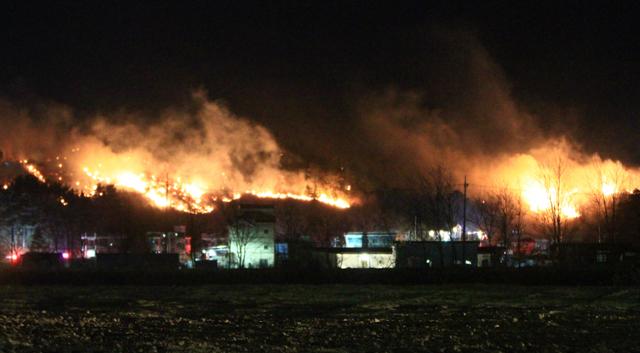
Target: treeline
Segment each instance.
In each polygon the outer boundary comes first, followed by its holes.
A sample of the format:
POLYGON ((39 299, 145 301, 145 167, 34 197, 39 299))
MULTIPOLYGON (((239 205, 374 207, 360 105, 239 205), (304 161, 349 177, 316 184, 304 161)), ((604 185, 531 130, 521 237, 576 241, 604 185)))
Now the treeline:
MULTIPOLYGON (((464 198, 464 187, 445 167, 434 167, 416 176, 411 189, 380 188, 358 194, 360 202, 346 210, 336 209, 317 202, 303 202, 292 200, 264 200, 244 198, 238 202, 275 204, 277 241, 308 239, 318 246, 329 246, 346 231, 397 231, 409 240, 444 240, 445 234, 436 230, 452 230, 464 220, 463 210, 466 206, 466 230, 480 230, 486 235, 488 244, 508 246, 526 236, 544 238, 556 243, 569 241, 635 243, 640 242, 640 192, 607 194, 595 193, 580 211, 581 217, 571 218, 563 214, 561 205, 550 202, 548 210, 532 213, 522 198, 521 192, 505 186, 481 188, 470 182, 470 193, 464 198)), ((200 234, 212 234, 222 239, 227 235, 228 220, 235 212, 228 212, 236 205, 219 202, 213 213, 195 215, 152 206, 140 194, 117 190, 112 186, 100 186, 91 197, 76 193, 68 187, 59 183, 42 183, 27 174, 14 179, 7 188, 0 189, 0 249, 6 254, 17 234, 31 231, 33 235, 30 246, 35 250, 60 251, 70 249, 79 249, 82 235, 91 234, 123 237, 122 252, 138 252, 147 250, 144 234, 149 231, 171 231, 175 225, 184 225, 191 236, 194 251, 200 250, 200 234)), ((552 173, 549 185, 554 185, 552 173)), ((558 189, 559 196, 566 191, 558 189)))
POLYGON ((59 251, 80 249, 82 236, 94 234, 119 236, 125 238, 122 251, 135 251, 143 249, 146 245, 142 236, 146 231, 170 229, 172 225, 179 224, 184 216, 175 212, 159 210, 152 207, 138 194, 120 191, 111 186, 99 186, 93 196, 89 197, 75 192, 68 187, 59 183, 42 183, 28 175, 18 177, 5 189, 0 190, 0 248, 6 252, 21 235, 31 232, 31 244, 27 244, 33 251, 59 251))

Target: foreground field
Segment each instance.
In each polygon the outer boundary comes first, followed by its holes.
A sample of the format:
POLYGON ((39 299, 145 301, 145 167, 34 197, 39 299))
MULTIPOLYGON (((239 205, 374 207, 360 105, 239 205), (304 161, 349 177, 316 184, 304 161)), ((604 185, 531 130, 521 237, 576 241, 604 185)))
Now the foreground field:
POLYGON ((640 352, 640 289, 596 287, 544 287, 464 285, 434 286, 261 285, 188 287, 150 286, 75 287, 0 286, 0 352, 261 352, 343 352, 366 351, 497 352, 640 352))

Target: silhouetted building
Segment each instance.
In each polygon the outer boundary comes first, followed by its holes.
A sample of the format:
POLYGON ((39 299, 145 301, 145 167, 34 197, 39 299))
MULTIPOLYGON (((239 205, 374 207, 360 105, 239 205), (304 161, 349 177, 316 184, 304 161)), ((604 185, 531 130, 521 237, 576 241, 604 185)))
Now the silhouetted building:
POLYGON ((349 232, 344 234, 345 248, 391 248, 396 238, 397 232, 371 231, 373 232, 349 232))
POLYGON ((562 265, 578 266, 598 264, 614 264, 629 261, 637 261, 638 257, 638 251, 627 244, 595 243, 562 243, 552 245, 551 249, 552 255, 562 265))
POLYGON ((469 241, 465 242, 459 241, 449 241, 445 242, 435 241, 404 241, 395 243, 395 248, 396 258, 395 265, 399 268, 423 268, 459 265, 464 265, 477 266, 478 241, 469 241))
POLYGON ((481 246, 477 248, 477 263, 478 267, 493 267, 506 264, 506 258, 507 252, 505 248, 500 246, 481 246))
POLYGON ((147 232, 147 238, 150 247, 151 253, 158 254, 178 254, 180 263, 186 264, 191 261, 191 237, 179 232, 147 232))
POLYGON ((97 268, 105 270, 140 270, 151 271, 176 270, 180 267, 179 256, 178 254, 156 254, 148 253, 132 254, 119 253, 115 254, 97 254, 96 258, 97 268))

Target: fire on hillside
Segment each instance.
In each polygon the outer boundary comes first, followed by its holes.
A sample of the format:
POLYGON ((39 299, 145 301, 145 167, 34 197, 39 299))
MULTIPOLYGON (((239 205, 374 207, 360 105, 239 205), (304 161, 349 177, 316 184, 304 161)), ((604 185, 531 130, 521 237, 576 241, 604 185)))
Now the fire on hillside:
POLYGON ((533 214, 543 214, 549 212, 557 214, 566 219, 580 218, 582 211, 594 202, 606 202, 622 193, 630 193, 640 187, 640 171, 624 166, 621 162, 602 158, 597 155, 588 156, 578 153, 564 142, 560 142, 532 150, 528 153, 511 155, 493 162, 488 171, 483 170, 475 173, 472 177, 489 181, 489 188, 505 187, 519 197, 533 214))
MULTIPOLYGON (((266 188, 262 189, 257 188, 239 191, 215 190, 208 187, 204 181, 197 181, 177 175, 166 173, 160 175, 123 169, 106 170, 100 162, 94 168, 82 167, 80 171, 68 170, 65 162, 69 159, 57 157, 50 166, 45 163, 40 168, 36 162, 27 159, 19 160, 26 172, 42 183, 50 181, 60 182, 69 186, 79 194, 90 197, 99 192, 99 185, 112 185, 116 188, 141 194, 154 206, 160 208, 170 208, 178 211, 192 213, 209 213, 215 210, 214 204, 219 201, 226 202, 239 199, 244 195, 251 195, 258 198, 271 199, 292 199, 305 202, 316 201, 332 207, 343 209, 349 208, 353 203, 355 199, 348 196, 349 186, 341 190, 336 187, 307 184, 299 191, 291 184, 279 191, 266 188)), ((7 190, 10 184, 6 183, 2 187, 7 190)))

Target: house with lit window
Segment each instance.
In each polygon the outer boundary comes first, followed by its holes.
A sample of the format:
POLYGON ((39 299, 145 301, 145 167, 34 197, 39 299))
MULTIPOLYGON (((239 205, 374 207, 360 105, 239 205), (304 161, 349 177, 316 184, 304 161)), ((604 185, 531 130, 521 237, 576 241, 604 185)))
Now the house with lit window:
POLYGON ((351 248, 342 247, 338 248, 314 248, 311 261, 318 266, 325 268, 356 269, 378 269, 391 268, 395 267, 395 256, 393 248, 351 248))
POLYGON ((336 241, 333 247, 329 248, 319 248, 314 250, 314 259, 316 263, 321 264, 325 267, 346 269, 355 268, 393 268, 395 265, 395 256, 393 245, 396 238, 396 232, 374 231, 369 232, 354 231, 343 234, 344 243, 336 241))

